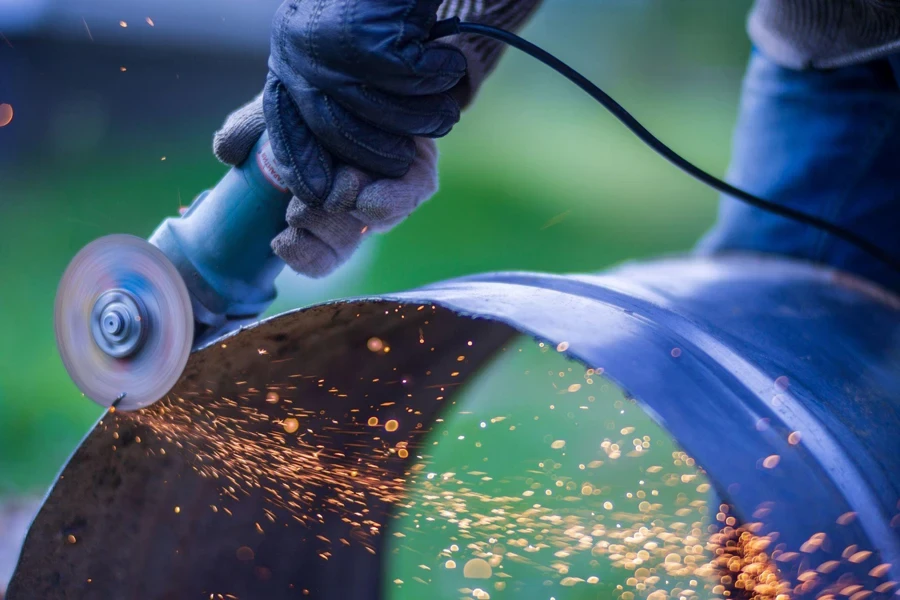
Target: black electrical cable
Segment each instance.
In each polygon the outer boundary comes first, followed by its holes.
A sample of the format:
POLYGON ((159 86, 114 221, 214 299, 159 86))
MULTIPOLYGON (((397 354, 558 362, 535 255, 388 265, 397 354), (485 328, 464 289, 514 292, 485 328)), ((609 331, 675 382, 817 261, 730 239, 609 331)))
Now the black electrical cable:
POLYGON ((505 43, 527 54, 548 66, 574 83, 605 107, 641 140, 670 162, 698 180, 717 190, 763 210, 810 226, 826 232, 856 247, 900 272, 900 261, 881 248, 855 233, 834 223, 761 198, 734 186, 704 171, 679 155, 657 138, 634 118, 628 111, 597 86, 577 71, 550 53, 511 32, 493 26, 459 21, 458 17, 436 23, 430 39, 437 39, 462 33, 482 35, 505 43))

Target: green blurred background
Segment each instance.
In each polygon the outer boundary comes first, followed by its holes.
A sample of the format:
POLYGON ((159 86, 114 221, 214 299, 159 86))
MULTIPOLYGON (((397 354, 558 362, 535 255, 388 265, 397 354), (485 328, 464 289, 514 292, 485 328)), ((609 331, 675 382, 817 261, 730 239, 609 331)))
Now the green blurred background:
MULTIPOLYGON (((19 24, 11 30, 0 21, 0 102, 13 105, 14 118, 0 134, 0 498, 41 494, 101 411, 78 393, 66 375, 55 350, 51 309, 58 280, 69 259, 88 241, 111 232, 144 236, 225 173, 210 152, 212 134, 228 113, 258 92, 265 76, 266 24, 275 2, 194 2, 215 8, 204 12, 190 2, 137 2, 127 8, 108 0, 22 2, 19 24), (21 17, 39 4, 45 8, 40 16, 21 17), (239 4, 242 17, 227 12, 239 4)), ((313 282, 286 272, 273 313, 330 298, 400 290, 451 277, 490 270, 595 271, 622 261, 687 250, 715 218, 716 194, 685 176, 651 152, 576 88, 529 58, 510 51, 469 112, 441 145, 441 191, 395 231, 370 240, 349 265, 327 280, 313 282)), ((591 77, 664 141, 707 170, 721 176, 727 164, 743 66, 749 49, 743 25, 749 2, 710 0, 549 0, 523 33, 591 77)))

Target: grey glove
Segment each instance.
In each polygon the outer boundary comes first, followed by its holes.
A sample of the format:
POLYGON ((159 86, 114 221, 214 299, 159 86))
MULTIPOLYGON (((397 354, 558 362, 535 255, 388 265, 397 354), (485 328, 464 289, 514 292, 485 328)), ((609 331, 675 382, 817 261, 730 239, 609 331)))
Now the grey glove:
MULTIPOLYGON (((333 183, 323 201, 314 203, 295 197, 290 201, 286 218, 289 227, 272 241, 272 248, 294 271, 312 277, 325 276, 347 260, 358 247, 365 234, 392 229, 437 191, 437 147, 431 139, 414 138, 415 155, 408 171, 401 178, 383 178, 374 176, 348 165, 340 165, 334 170, 333 183)), ((214 152, 221 161, 233 166, 243 162, 266 127, 261 95, 248 104, 231 114, 214 138, 214 152)))

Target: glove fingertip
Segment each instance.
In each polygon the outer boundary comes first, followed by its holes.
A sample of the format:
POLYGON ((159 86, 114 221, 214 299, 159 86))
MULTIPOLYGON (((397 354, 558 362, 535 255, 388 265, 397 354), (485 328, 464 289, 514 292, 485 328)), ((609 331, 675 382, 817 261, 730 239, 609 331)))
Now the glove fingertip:
POLYGON ((222 127, 215 134, 213 140, 213 151, 216 157, 223 163, 234 166, 240 164, 246 159, 259 137, 265 129, 265 120, 262 109, 262 98, 258 95, 255 99, 229 115, 222 127))
POLYGON ((464 53, 458 48, 449 44, 437 42, 431 42, 424 47, 424 51, 419 60, 419 66, 422 74, 427 74, 432 77, 445 79, 449 81, 442 91, 446 91, 464 77, 468 69, 468 61, 464 53))
POLYGON ((243 162, 247 157, 252 147, 245 144, 237 143, 232 137, 231 132, 227 132, 223 130, 220 130, 215 133, 213 141, 213 153, 220 162, 230 166, 235 166, 243 162))
POLYGON ((310 233, 293 227, 289 227, 276 236, 271 243, 272 251, 293 270, 299 274, 316 279, 324 277, 331 273, 343 262, 336 252, 310 233))

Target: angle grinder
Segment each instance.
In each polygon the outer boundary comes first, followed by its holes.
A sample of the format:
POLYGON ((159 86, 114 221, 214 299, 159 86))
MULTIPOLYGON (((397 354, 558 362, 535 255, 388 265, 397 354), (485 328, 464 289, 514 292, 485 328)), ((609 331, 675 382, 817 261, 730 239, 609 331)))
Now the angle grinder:
MULTIPOLYGON (((244 164, 232 169, 215 188, 199 196, 183 216, 164 221, 147 242, 131 236, 115 235, 102 238, 81 249, 67 269, 59 286, 55 308, 55 325, 58 346, 68 372, 83 393, 102 405, 134 410, 149 405, 165 395, 180 377, 191 350, 256 319, 275 298, 274 280, 285 264, 272 253, 269 243, 285 226, 285 211, 291 196, 278 170, 265 132, 244 164)), ((451 19, 438 22, 432 29, 431 40, 464 33, 485 36, 517 48, 560 73, 605 107, 641 140, 679 168, 709 186, 757 208, 824 231, 900 271, 900 261, 872 242, 837 224, 753 195, 705 172, 660 141, 605 92, 551 53, 501 28, 451 19)))
POLYGON ((93 241, 77 253, 63 274, 55 299, 54 322, 58 349, 68 374, 85 395, 103 406, 135 411, 164 397, 179 379, 191 351, 256 319, 276 297, 274 281, 285 265, 271 250, 270 241, 286 227, 285 214, 291 195, 277 169, 267 134, 263 134, 244 163, 231 169, 214 188, 198 196, 182 216, 165 220, 147 241, 131 235, 110 235, 93 241))

